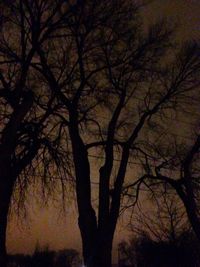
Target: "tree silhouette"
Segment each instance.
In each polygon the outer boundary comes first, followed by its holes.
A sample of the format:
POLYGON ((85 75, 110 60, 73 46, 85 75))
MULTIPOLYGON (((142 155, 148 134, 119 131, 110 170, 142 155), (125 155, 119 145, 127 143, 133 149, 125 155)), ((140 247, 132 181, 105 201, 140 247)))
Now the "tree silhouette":
POLYGON ((143 235, 133 239, 129 242, 124 242, 119 245, 119 249, 122 258, 119 262, 119 266, 122 267, 128 266, 133 267, 187 267, 198 266, 200 261, 199 256, 199 244, 192 234, 188 232, 183 232, 182 235, 178 238, 176 243, 172 243, 168 241, 157 241, 153 240, 150 236, 143 235))
POLYGON ((38 246, 36 246, 34 253, 32 257, 32 266, 34 267, 38 266, 39 267, 47 266, 45 267, 53 267, 54 265, 55 252, 54 251, 50 251, 48 247, 42 249, 38 246))
POLYGON ((146 209, 140 203, 138 210, 134 212, 132 219, 129 226, 130 230, 137 235, 142 236, 151 236, 152 239, 158 241, 168 241, 172 243, 176 243, 176 240, 184 233, 190 232, 190 227, 188 223, 187 217, 182 204, 174 194, 165 194, 162 190, 159 197, 154 200, 150 200, 150 208, 146 209))
POLYGON ((133 231, 134 237, 128 242, 123 241, 119 245, 119 256, 120 254, 119 263, 121 267, 126 266, 149 267, 154 266, 158 267, 193 266, 198 266, 200 261, 199 252, 200 247, 197 239, 187 223, 185 219, 185 215, 180 207, 175 200, 174 196, 163 195, 156 203, 157 206, 155 210, 143 213, 141 209, 136 218, 132 223, 131 231, 133 231))
POLYGON ((67 249, 56 251, 49 250, 48 246, 43 248, 42 248, 37 244, 34 252, 33 255, 24 255, 22 254, 8 255, 8 267, 16 266, 19 267, 72 267, 79 267, 81 262, 79 257, 79 253, 74 249, 67 249))
MULTIPOLYGON (((32 67, 33 61, 35 65, 37 61, 36 53, 38 44, 42 45, 45 39, 45 35, 48 30, 49 16, 52 20, 56 14, 46 16, 46 20, 43 20, 43 29, 39 28, 35 19, 35 13, 40 16, 46 12, 46 4, 40 1, 22 1, 1 1, 0 26, 1 27, 0 34, 0 119, 1 123, 0 128, 0 266, 6 266, 6 248, 5 244, 8 213, 13 193, 16 192, 16 196, 20 202, 23 200, 26 188, 31 182, 31 178, 36 174, 42 174, 43 184, 47 185, 47 178, 48 170, 53 167, 53 163, 59 162, 59 166, 61 166, 61 161, 59 157, 57 136, 53 136, 52 131, 53 126, 49 126, 51 115, 56 108, 54 101, 55 97, 53 93, 45 91, 45 88, 36 72, 32 67), (49 130, 44 134, 45 129, 49 130), (31 14, 28 10, 31 9, 31 14)), ((58 4, 49 0, 48 7, 51 1, 51 10, 55 12, 58 4)))
MULTIPOLYGON (((196 85, 196 90, 193 95, 189 94, 185 99, 184 95, 178 106, 182 101, 182 107, 180 110, 181 115, 179 119, 184 126, 183 129, 190 134, 187 136, 182 134, 173 129, 173 135, 165 129, 164 135, 161 131, 157 134, 158 143, 154 138, 145 142, 145 149, 141 150, 144 159, 142 160, 143 170, 141 177, 133 183, 128 185, 125 191, 129 196, 133 196, 131 192, 136 191, 136 195, 134 192, 134 201, 138 199, 140 189, 143 185, 156 196, 156 191, 164 192, 163 190, 169 193, 168 195, 175 193, 183 203, 190 223, 198 239, 200 240, 199 202, 199 156, 200 146, 199 125, 198 127, 199 119, 198 114, 199 110, 198 106, 199 94, 199 78, 195 75, 192 80, 186 67, 186 64, 190 65, 192 71, 199 75, 199 62, 195 60, 200 57, 200 49, 198 43, 188 43, 182 52, 182 55, 177 58, 179 64, 185 60, 189 60, 188 63, 183 64, 183 67, 180 76, 185 76, 187 80, 188 85, 193 86, 193 81, 196 85), (187 119, 189 113, 189 122, 187 119), (197 115, 196 120, 193 118, 197 115)), ((171 75, 177 70, 172 69, 171 75)))
POLYGON ((41 62, 35 66, 47 80, 49 87, 56 95, 62 106, 59 114, 62 121, 62 137, 71 149, 74 174, 76 181, 76 192, 79 216, 79 226, 82 239, 84 262, 87 267, 100 266, 110 267, 111 260, 112 243, 119 214, 121 198, 129 161, 132 156, 143 155, 142 142, 145 138, 144 130, 151 122, 155 114, 166 114, 169 109, 172 113, 181 103, 182 98, 186 99, 189 94, 198 87, 199 59, 195 45, 185 47, 182 52, 172 52, 176 56, 171 55, 172 42, 172 30, 163 23, 159 23, 149 28, 147 32, 142 31, 138 16, 139 7, 132 1, 91 1, 77 2, 76 7, 71 9, 68 15, 70 19, 65 20, 65 26, 48 40, 45 44, 36 49, 41 62), (103 158, 99 168, 99 178, 97 182, 91 176, 91 156, 103 158), (92 181, 99 183, 98 208, 98 217, 92 204, 92 181), (190 56, 184 56, 191 50, 190 56), (88 151, 92 151, 96 154, 91 155, 88 151))
MULTIPOLYGON (((1 74, 2 94, 2 105, 8 107, 4 116, 4 126, 1 137, 2 141, 0 164, 0 177, 2 182, 0 198, 0 237, 1 259, 5 259, 5 235, 8 210, 13 189, 18 177, 31 164, 39 151, 42 158, 40 166, 32 165, 32 171, 40 172, 40 168, 44 169, 43 184, 48 190, 51 179, 45 179, 54 175, 53 160, 58 168, 65 163, 65 167, 59 173, 63 185, 63 174, 73 174, 75 178, 80 230, 82 239, 84 263, 88 267, 110 267, 113 238, 119 215, 122 193, 126 183, 128 164, 131 158, 144 156, 143 145, 146 139, 145 128, 150 126, 156 114, 166 115, 169 111, 173 113, 182 103, 199 85, 199 61, 197 45, 189 45, 180 52, 173 48, 173 30, 162 21, 146 29, 143 28, 139 16, 140 5, 133 1, 109 0, 93 1, 59 1, 19 0, 3 4, 7 20, 2 20, 4 27, 13 33, 13 38, 9 38, 5 31, 1 31, 3 61, 1 74), (102 157, 98 165, 99 176, 97 181, 92 175, 92 158, 102 157), (96 211, 92 202, 93 182, 98 183, 98 210, 96 211), (20 41, 20 46, 15 42, 15 38, 20 41), (64 156, 59 154, 64 151, 64 156)), ((25 178, 23 185, 29 184, 25 178)))
POLYGON ((145 171, 147 171, 134 185, 140 184, 147 182, 149 187, 152 190, 162 190, 163 185, 167 192, 175 193, 179 198, 182 202, 184 206, 189 220, 194 232, 200 241, 200 231, 199 208, 199 166, 200 137, 197 133, 193 141, 188 144, 184 144, 179 145, 177 139, 170 153, 166 153, 166 149, 164 148, 161 149, 157 147, 155 149, 155 156, 154 161, 158 155, 159 159, 156 163, 152 164, 147 159, 146 164, 145 171))
POLYGON ((79 254, 76 250, 72 249, 66 249, 64 250, 58 251, 56 257, 55 263, 55 267, 78 267, 80 265, 80 261, 79 254))
POLYGON ((16 255, 8 255, 8 266, 10 267, 14 266, 25 267, 32 267, 32 259, 30 255, 18 254, 14 254, 16 255))

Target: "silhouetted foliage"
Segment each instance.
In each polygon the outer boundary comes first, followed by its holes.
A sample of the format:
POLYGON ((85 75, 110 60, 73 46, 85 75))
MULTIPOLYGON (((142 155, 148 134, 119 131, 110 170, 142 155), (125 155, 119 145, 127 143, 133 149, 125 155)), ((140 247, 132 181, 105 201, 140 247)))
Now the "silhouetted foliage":
POLYGON ((8 255, 8 267, 32 267, 32 257, 29 255, 18 254, 14 255, 8 255))
POLYGON ((128 242, 121 242, 119 245, 119 254, 121 258, 121 266, 123 266, 123 262, 135 267, 151 267, 155 266, 158 267, 193 266, 198 266, 200 262, 199 251, 200 253, 200 244, 188 224, 187 217, 183 209, 183 208, 177 200, 174 195, 162 194, 160 197, 151 202, 151 208, 143 211, 140 206, 139 212, 134 214, 135 219, 133 219, 129 228, 135 237, 128 242))
POLYGON ((199 266, 200 262, 200 247, 198 242, 194 236, 191 232, 183 232, 175 242, 165 241, 155 241, 148 236, 141 236, 132 240, 128 243, 124 242, 119 245, 119 250, 122 258, 120 262, 120 267, 128 266, 133 267, 188 267, 199 266))
POLYGON ((36 247, 35 251, 32 257, 32 263, 33 267, 42 267, 46 266, 49 267, 53 267, 54 265, 55 252, 49 250, 47 246, 45 249, 41 249, 38 247, 36 247))
POLYGON ((157 195, 155 199, 148 199, 149 204, 148 209, 138 203, 138 209, 135 207, 134 213, 131 220, 129 224, 129 230, 130 230, 137 235, 141 236, 151 236, 152 239, 158 241, 164 241, 175 242, 183 232, 189 232, 191 227, 189 225, 186 213, 182 204, 178 199, 176 195, 172 194, 165 194, 164 192, 160 192, 159 198, 157 195))
POLYGON ((80 262, 79 254, 76 250, 72 249, 66 249, 64 250, 58 251, 57 255, 56 253, 55 263, 55 267, 76 267, 80 266, 81 260, 80 262))
POLYGON ((37 247, 33 255, 32 256, 28 255, 19 254, 13 255, 9 255, 8 258, 8 267, 80 267, 81 263, 80 259, 79 254, 76 250, 72 249, 68 249, 57 251, 52 251, 47 248, 43 249, 37 247))

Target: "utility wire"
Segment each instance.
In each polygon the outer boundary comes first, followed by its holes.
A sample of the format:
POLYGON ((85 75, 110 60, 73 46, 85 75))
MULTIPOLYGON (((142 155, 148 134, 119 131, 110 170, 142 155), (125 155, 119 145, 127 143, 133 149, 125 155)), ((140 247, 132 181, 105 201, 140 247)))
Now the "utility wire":
MULTIPOLYGON (((166 116, 165 116, 166 118, 172 121, 176 122, 180 122, 184 124, 192 126, 197 127, 197 125, 193 123, 191 123, 180 120, 171 119, 170 117, 166 116)), ((182 135, 183 134, 172 133, 168 132, 167 134, 169 134, 173 136, 173 135, 176 136, 186 139, 191 140, 189 141, 194 141, 193 139, 188 136, 182 135)), ((97 115, 99 116, 98 117, 103 119, 106 120, 110 120, 106 117, 97 115)), ((144 129, 148 129, 149 131, 149 128, 145 126, 144 129)), ((154 114, 157 115, 159 114, 154 114)), ((107 134, 102 134, 105 135, 107 134)), ((199 116, 200 118, 200 115, 199 116)))

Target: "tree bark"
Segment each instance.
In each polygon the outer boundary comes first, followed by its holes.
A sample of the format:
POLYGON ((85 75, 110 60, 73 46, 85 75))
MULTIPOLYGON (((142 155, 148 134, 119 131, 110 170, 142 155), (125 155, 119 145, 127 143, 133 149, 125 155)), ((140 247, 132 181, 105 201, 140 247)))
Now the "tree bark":
POLYGON ((184 192, 181 186, 177 186, 177 185, 174 187, 178 195, 182 201, 184 205, 189 221, 196 236, 199 241, 200 241, 200 221, 197 213, 197 209, 194 197, 194 195, 191 196, 186 184, 186 192, 184 192))
POLYGON ((8 165, 4 162, 0 162, 0 265, 1 267, 5 267, 7 266, 7 262, 6 241, 6 236, 7 224, 9 209, 15 180, 11 176, 10 170, 10 166, 8 165))
POLYGON ((105 230, 103 234, 102 232, 100 236, 99 237, 99 245, 97 253, 97 267, 105 266, 106 267, 111 267, 112 261, 112 249, 113 237, 108 228, 106 229, 105 230))
POLYGON ((193 209, 193 206, 188 203, 184 203, 187 214, 189 220, 193 230, 195 234, 199 241, 200 243, 200 221, 197 214, 196 213, 195 209, 193 209))
POLYGON ((200 241, 200 221, 197 213, 197 209, 196 204, 194 199, 191 199, 191 197, 185 196, 181 198, 184 204, 189 221, 196 236, 199 241, 200 241))
MULTIPOLYGON (((87 250, 90 256, 91 257, 86 258, 86 261, 84 257, 84 262, 85 266, 90 267, 111 267, 112 261, 112 244, 113 238, 111 238, 110 234, 108 235, 101 233, 101 235, 99 235, 99 231, 98 233, 93 240, 94 241, 94 245, 92 250, 90 249, 87 250)), ((84 239, 83 242, 84 244, 84 239)))
POLYGON ((93 262, 95 257, 95 253, 97 244, 96 242, 97 238, 97 224, 96 215, 91 203, 91 195, 90 172, 90 167, 88 157, 87 150, 80 136, 78 127, 77 118, 77 113, 71 110, 70 124, 69 131, 71 139, 72 144, 73 158, 75 167, 76 185, 76 189, 77 201, 79 216, 78 222, 82 240, 82 248, 83 252, 84 264, 88 267, 94 267, 93 262))
POLYGON ((112 246, 114 234, 119 213, 121 190, 124 179, 129 154, 128 151, 124 151, 122 160, 123 162, 120 166, 115 185, 114 192, 112 198, 112 204, 110 208, 110 197, 109 182, 112 168, 113 160, 112 158, 113 151, 109 152, 106 158, 106 163, 100 170, 99 206, 98 222, 97 223, 96 213, 92 206, 91 197, 90 164, 88 158, 87 148, 82 139, 79 132, 78 122, 76 109, 71 106, 70 111, 69 132, 72 145, 73 158, 75 170, 76 184, 76 190, 79 218, 79 225, 82 241, 84 264, 88 267, 111 267, 112 257, 112 246), (111 157, 109 157, 110 153, 111 157))
POLYGON ((95 266, 94 264, 97 245, 97 237, 96 239, 97 233, 96 219, 95 212, 91 210, 89 211, 85 211, 85 214, 83 215, 80 214, 79 217, 79 228, 81 233, 82 243, 82 249, 83 253, 84 263, 87 267, 91 267, 95 266))

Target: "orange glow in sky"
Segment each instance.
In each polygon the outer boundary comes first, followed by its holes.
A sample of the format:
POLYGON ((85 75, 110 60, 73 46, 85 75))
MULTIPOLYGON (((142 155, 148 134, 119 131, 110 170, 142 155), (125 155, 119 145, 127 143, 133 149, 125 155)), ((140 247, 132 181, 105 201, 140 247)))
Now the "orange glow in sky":
MULTIPOLYGON (((50 205, 48 208, 40 208, 31 198, 29 202, 33 202, 30 209, 28 219, 23 224, 19 222, 13 216, 10 220, 7 236, 7 245, 9 253, 32 253, 37 242, 42 246, 49 245, 51 249, 73 248, 80 251, 81 247, 81 241, 77 224, 77 217, 75 208, 71 208, 62 216, 59 209, 50 205)), ((200 39, 200 1, 184 0, 157 0, 152 3, 151 7, 145 8, 145 21, 153 21, 155 17, 160 18, 164 15, 168 17, 169 20, 175 20, 180 26, 180 30, 179 34, 182 39, 192 38, 195 39, 200 39)), ((118 230, 116 234, 115 247, 119 241, 127 237, 127 232, 122 227, 122 221, 119 225, 118 230)), ((116 258, 116 248, 114 252, 116 258)))

